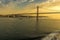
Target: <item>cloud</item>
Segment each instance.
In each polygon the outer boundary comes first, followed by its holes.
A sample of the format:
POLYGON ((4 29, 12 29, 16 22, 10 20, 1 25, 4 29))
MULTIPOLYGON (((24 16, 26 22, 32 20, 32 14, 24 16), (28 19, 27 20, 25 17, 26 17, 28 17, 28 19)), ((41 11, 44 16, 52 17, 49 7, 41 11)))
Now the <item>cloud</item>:
POLYGON ((41 2, 45 0, 0 0, 0 7, 5 7, 10 6, 10 7, 14 6, 16 8, 24 7, 31 4, 32 3, 41 2))
POLYGON ((32 10, 35 10, 34 6, 35 5, 31 3, 42 2, 42 0, 0 0, 0 14, 2 13, 5 14, 3 13, 7 14, 11 13, 15 13, 28 12, 36 12, 32 10))
POLYGON ((35 0, 31 0, 28 2, 33 2, 35 0))

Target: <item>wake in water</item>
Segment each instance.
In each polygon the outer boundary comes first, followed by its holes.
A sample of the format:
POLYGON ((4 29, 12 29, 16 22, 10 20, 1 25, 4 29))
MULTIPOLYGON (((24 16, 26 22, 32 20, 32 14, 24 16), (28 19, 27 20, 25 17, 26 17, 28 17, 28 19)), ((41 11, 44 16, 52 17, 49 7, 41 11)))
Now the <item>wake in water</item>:
POLYGON ((56 31, 51 33, 50 34, 42 39, 43 40, 60 40, 60 31, 56 31))

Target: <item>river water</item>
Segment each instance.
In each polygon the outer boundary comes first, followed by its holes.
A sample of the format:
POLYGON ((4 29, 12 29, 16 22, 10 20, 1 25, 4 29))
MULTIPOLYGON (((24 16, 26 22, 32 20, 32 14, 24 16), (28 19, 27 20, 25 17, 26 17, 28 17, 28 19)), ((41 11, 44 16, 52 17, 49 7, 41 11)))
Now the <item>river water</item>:
POLYGON ((37 22, 35 17, 32 18, 31 16, 31 18, 27 17, 28 18, 24 17, 15 18, 11 18, 3 17, 5 18, 0 18, 0 38, 1 40, 4 39, 2 40, 9 39, 16 39, 20 38, 18 39, 23 38, 32 37, 37 36, 36 33, 38 31, 37 35, 38 34, 39 35, 44 35, 42 34, 52 32, 56 30, 60 30, 60 19, 54 19, 44 18, 40 18, 39 16, 38 24, 38 28, 36 25, 37 22), (37 30, 37 29, 38 29, 39 30, 37 30))

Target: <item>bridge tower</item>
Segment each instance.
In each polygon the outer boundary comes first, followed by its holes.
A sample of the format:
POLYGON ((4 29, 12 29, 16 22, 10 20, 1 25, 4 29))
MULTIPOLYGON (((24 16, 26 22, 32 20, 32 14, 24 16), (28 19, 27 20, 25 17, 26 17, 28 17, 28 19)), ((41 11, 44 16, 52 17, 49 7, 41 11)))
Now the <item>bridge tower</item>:
POLYGON ((39 31, 39 6, 35 7, 37 8, 36 11, 37 11, 36 16, 36 32, 38 35, 39 31))

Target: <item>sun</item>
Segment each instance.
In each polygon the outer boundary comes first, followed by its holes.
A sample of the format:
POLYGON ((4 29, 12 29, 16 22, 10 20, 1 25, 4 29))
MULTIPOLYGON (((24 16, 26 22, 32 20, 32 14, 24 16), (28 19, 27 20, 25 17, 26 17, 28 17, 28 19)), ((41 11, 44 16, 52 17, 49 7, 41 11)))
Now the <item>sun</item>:
POLYGON ((42 8, 46 10, 56 12, 60 12, 60 0, 49 0, 41 4, 42 8), (49 2, 49 3, 48 4, 48 2, 49 2))
POLYGON ((48 7, 47 9, 55 11, 60 11, 60 5, 55 5, 57 6, 48 7))

